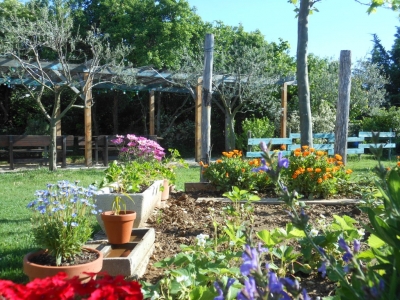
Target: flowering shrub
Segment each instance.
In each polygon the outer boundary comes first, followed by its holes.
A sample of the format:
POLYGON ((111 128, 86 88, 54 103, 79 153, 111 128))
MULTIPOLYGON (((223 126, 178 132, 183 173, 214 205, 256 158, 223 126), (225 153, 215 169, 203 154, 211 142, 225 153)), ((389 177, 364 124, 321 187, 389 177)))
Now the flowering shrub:
POLYGON ((147 161, 152 159, 161 160, 165 155, 164 149, 156 142, 152 140, 132 134, 127 134, 126 136, 122 135, 117 135, 115 139, 110 141, 119 148, 119 157, 121 161, 128 161, 136 160, 147 161))
POLYGON ((41 279, 36 279, 25 285, 14 283, 8 280, 0 280, 0 299, 20 300, 27 299, 63 299, 67 300, 71 299, 86 299, 90 300, 103 299, 122 299, 141 300, 143 297, 140 284, 135 281, 128 281, 124 280, 123 276, 119 276, 113 277, 106 274, 90 274, 92 279, 83 285, 77 276, 71 279, 66 279, 67 275, 63 271, 54 276, 41 279), (96 275, 99 277, 94 279, 96 275))
POLYGON ((289 158, 290 162, 289 168, 283 170, 284 181, 286 182, 287 187, 311 199, 318 197, 327 197, 335 194, 338 192, 337 188, 339 180, 348 180, 352 171, 343 167, 342 157, 337 154, 332 157, 328 157, 326 152, 322 151, 317 151, 307 146, 302 146, 304 147, 296 149, 291 157, 289 158))
POLYGON ((35 240, 39 246, 48 250, 49 254, 55 258, 56 265, 60 265, 61 263, 72 259, 75 254, 79 254, 83 245, 89 240, 92 233, 90 221, 90 217, 98 213, 95 203, 94 197, 96 193, 96 188, 91 185, 87 188, 79 186, 77 181, 73 184, 66 180, 60 181, 56 184, 47 184, 47 189, 43 190, 39 190, 35 192, 37 198, 26 206, 33 211, 32 224, 32 230, 35 240))
POLYGON ((252 168, 260 165, 261 161, 258 159, 247 160, 242 158, 242 152, 238 150, 234 150, 229 152, 222 152, 222 158, 217 160, 209 165, 205 165, 202 161, 200 165, 204 167, 203 176, 218 188, 217 189, 225 192, 230 191, 233 186, 236 186, 241 189, 264 191, 273 187, 269 178, 266 174, 262 172, 256 173, 252 172, 252 168))

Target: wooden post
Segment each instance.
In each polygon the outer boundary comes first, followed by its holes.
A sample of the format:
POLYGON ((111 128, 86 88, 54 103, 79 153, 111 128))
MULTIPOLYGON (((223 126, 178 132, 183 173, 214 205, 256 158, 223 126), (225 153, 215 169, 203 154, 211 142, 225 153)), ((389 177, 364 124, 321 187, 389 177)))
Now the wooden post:
POLYGON ((351 81, 351 50, 342 50, 340 53, 339 78, 339 95, 337 105, 336 121, 335 130, 335 141, 334 152, 341 155, 343 159, 343 163, 346 164, 347 160, 347 138, 348 134, 349 112, 350 101, 351 81))
POLYGON ((195 112, 195 161, 198 162, 201 160, 201 121, 202 99, 202 78, 199 78, 198 81, 196 88, 195 112))
POLYGON ((281 138, 285 138, 286 137, 286 133, 287 115, 287 82, 284 82, 282 87, 281 102, 281 134, 281 138))
POLYGON ((155 93, 154 91, 150 91, 149 98, 149 135, 154 135, 155 133, 155 93))
POLYGON ((113 134, 116 135, 117 135, 119 131, 118 126, 118 94, 119 93, 115 92, 113 94, 113 134))
MULTIPOLYGON (((203 82, 202 99, 201 122, 201 161, 207 165, 210 163, 211 153, 211 112, 212 90, 212 80, 213 58, 214 38, 214 34, 206 34, 205 41, 205 47, 204 51, 205 53, 204 65, 203 82)), ((203 176, 203 167, 201 167, 200 180, 202 182, 206 181, 203 176)))
POLYGON ((91 90, 92 84, 90 77, 89 79, 88 73, 84 73, 84 79, 86 82, 83 90, 85 98, 84 103, 84 112, 85 134, 85 166, 89 167, 93 165, 92 156, 92 122, 91 118, 92 96, 92 88, 91 90))

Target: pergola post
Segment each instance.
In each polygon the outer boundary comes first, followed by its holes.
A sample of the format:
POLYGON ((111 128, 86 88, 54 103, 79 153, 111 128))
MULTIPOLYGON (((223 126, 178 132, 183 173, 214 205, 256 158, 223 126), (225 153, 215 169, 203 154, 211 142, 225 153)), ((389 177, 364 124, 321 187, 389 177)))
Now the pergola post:
POLYGON ((281 138, 286 138, 287 124, 287 82, 284 82, 282 87, 281 102, 281 138))
POLYGON ((198 82, 196 88, 195 110, 195 161, 198 162, 201 160, 201 145, 202 141, 201 140, 201 123, 202 101, 202 77, 200 77, 199 79, 198 77, 198 82))
POLYGON ((155 135, 155 93, 154 91, 150 91, 149 96, 149 135, 155 135))
POLYGON ((84 90, 83 88, 85 98, 84 103, 84 112, 85 134, 85 166, 89 167, 93 165, 92 156, 92 117, 91 113, 92 101, 92 81, 87 72, 83 74, 85 82, 84 90))

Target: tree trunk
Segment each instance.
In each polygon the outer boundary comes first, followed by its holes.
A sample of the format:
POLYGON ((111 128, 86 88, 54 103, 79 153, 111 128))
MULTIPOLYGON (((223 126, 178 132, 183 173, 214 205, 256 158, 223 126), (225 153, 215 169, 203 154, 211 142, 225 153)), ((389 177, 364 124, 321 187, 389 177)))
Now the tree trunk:
POLYGON ((297 77, 298 93, 299 103, 300 123, 301 145, 309 145, 311 148, 313 143, 312 136, 312 125, 310 101, 310 97, 308 73, 307 57, 308 39, 308 18, 311 6, 310 0, 301 0, 298 18, 298 32, 297 55, 297 77))
POLYGON ((50 121, 50 140, 49 159, 49 171, 53 171, 57 170, 57 149, 56 145, 57 131, 57 119, 53 116, 50 121))
POLYGON ((347 160, 347 138, 348 134, 349 112, 350 102, 351 80, 351 50, 342 50, 340 54, 339 82, 339 96, 337 106, 336 122, 335 131, 335 144, 334 149, 335 153, 340 154, 343 159, 343 163, 346 164, 347 160))
POLYGON ((235 149, 235 139, 234 120, 234 116, 228 111, 226 111, 225 114, 225 150, 227 151, 231 151, 235 149))

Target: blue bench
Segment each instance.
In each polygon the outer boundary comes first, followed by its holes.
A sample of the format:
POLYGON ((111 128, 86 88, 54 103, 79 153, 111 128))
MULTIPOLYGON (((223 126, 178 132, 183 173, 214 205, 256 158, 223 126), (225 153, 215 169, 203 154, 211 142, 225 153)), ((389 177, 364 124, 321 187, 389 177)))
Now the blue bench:
POLYGON ((261 157, 263 152, 261 151, 252 151, 253 146, 259 146, 261 142, 265 142, 267 146, 270 142, 272 146, 282 145, 285 145, 287 150, 281 151, 282 153, 283 151, 283 155, 291 155, 291 151, 287 147, 291 145, 293 139, 289 138, 249 138, 248 141, 248 150, 246 154, 246 157, 261 157))

